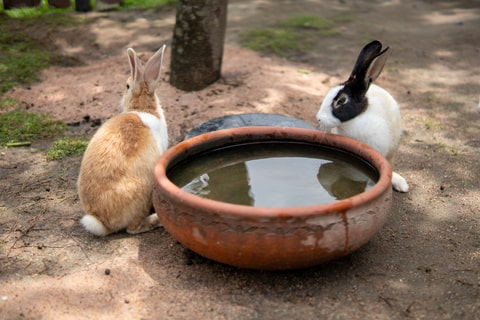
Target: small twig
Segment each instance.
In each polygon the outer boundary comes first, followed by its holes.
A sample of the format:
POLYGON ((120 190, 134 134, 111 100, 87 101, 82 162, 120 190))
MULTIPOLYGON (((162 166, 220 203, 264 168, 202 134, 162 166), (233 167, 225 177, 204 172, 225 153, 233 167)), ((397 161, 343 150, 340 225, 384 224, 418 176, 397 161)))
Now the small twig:
POLYGON ((31 142, 29 141, 24 141, 22 142, 11 142, 6 144, 7 147, 17 147, 30 146, 31 144, 31 142))
POLYGON ((58 202, 62 203, 68 200, 75 200, 76 196, 77 195, 70 195, 72 196, 67 196, 65 197, 61 200, 58 202))
POLYGON ((45 248, 60 249, 68 248, 74 246, 50 246, 42 244, 27 244, 29 245, 24 245, 13 248, 15 249, 30 248, 35 247, 40 250, 45 248))
POLYGON ((411 303, 410 304, 405 311, 406 311, 407 314, 410 314, 411 312, 411 310, 413 306, 415 303, 415 301, 414 301, 411 303))
POLYGON ((72 247, 74 246, 50 246, 42 244, 40 245, 42 246, 38 246, 37 244, 37 247, 42 249, 45 248, 61 249, 72 247))
POLYGON ((10 236, 12 232, 13 233, 17 226, 17 221, 15 221, 13 225, 10 228, 7 235, 0 241, 2 242, 6 241, 10 236))
POLYGON ((394 308, 393 307, 390 301, 388 300, 391 300, 380 295, 379 298, 385 302, 390 308, 394 308))
POLYGON ((89 262, 92 262, 92 260, 91 260, 86 252, 83 247, 82 244, 69 233, 68 234, 68 235, 77 245, 85 256, 89 262))
MULTIPOLYGON (((21 232, 21 235, 16 239, 15 240, 8 250, 7 257, 9 257, 11 250, 16 249, 15 247, 16 243, 24 237, 27 236, 30 231, 35 230, 35 226, 37 221, 39 218, 39 216, 37 216, 34 220, 32 225, 29 227, 24 231, 20 229, 15 229, 15 231, 17 231, 21 232)), ((41 213, 42 216, 46 211, 47 209, 47 205, 45 205, 41 213)), ((38 229, 41 230, 45 230, 43 229, 38 229)))
POLYGON ((33 261, 32 260, 28 262, 23 268, 23 270, 27 269, 32 263, 33 261))
POLYGON ((26 191, 24 190, 28 187, 30 187, 31 189, 35 189, 45 184, 46 184, 50 183, 52 179, 47 178, 42 180, 37 180, 30 184, 30 177, 29 177, 21 184, 22 186, 22 191, 26 191))
POLYGON ((21 235, 16 239, 15 240, 12 245, 11 245, 7 254, 7 257, 9 257, 10 253, 13 249, 17 249, 17 247, 15 247, 16 243, 25 236, 34 228, 35 224, 35 223, 32 225, 24 231, 20 229, 16 229, 15 231, 17 231, 21 232, 21 235))

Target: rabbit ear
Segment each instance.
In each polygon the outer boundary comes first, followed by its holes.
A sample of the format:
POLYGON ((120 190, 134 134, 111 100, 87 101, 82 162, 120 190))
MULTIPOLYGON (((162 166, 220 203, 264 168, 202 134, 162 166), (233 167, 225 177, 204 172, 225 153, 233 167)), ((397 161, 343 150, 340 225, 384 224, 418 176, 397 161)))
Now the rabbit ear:
POLYGON ((381 51, 382 47, 381 42, 374 40, 366 45, 361 51, 358 57, 351 74, 347 83, 349 83, 357 89, 356 91, 360 91, 364 94, 368 89, 370 85, 381 73, 388 57, 389 49, 388 47, 381 51))
POLYGON ((385 65, 390 53, 389 48, 390 47, 387 47, 381 52, 377 55, 371 63, 366 75, 370 82, 372 82, 376 80, 382 71, 384 66, 385 65))
POLYGON ((144 80, 148 83, 150 90, 154 90, 160 79, 162 65, 163 63, 163 58, 166 45, 163 45, 147 62, 145 67, 144 80))
POLYGON ((134 49, 128 47, 127 51, 131 72, 131 76, 133 79, 134 83, 138 83, 144 79, 144 75, 143 68, 140 61, 139 60, 134 49))
POLYGON ((382 45, 379 41, 375 40, 365 45, 359 54, 353 69, 350 76, 353 77, 357 76, 368 68, 371 62, 378 54, 381 51, 382 45))

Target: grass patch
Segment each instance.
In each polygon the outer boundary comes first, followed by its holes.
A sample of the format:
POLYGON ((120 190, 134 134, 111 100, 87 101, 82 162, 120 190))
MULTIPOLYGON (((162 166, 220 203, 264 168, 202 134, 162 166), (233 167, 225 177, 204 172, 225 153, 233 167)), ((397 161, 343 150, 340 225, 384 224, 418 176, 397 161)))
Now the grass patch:
MULTIPOLYGON (((73 11, 73 7, 71 3, 70 9, 69 7, 64 9, 60 8, 56 8, 50 7, 47 0, 42 0, 40 4, 36 7, 26 7, 14 8, 7 10, 3 10, 7 15, 12 18, 23 19, 27 19, 44 16, 48 14, 55 13, 61 13, 67 11, 73 11)), ((45 23, 50 23, 49 21, 45 21, 45 23)))
POLYGON ((441 123, 437 120, 432 118, 425 118, 427 117, 420 119, 422 120, 424 125, 427 130, 434 130, 441 129, 442 127, 441 123))
POLYGON ((442 142, 439 142, 435 143, 435 146, 449 153, 450 155, 455 157, 460 155, 460 151, 455 147, 442 142))
MULTIPOLYGON (((70 7, 65 9, 57 8, 52 7, 48 5, 48 0, 42 0, 40 5, 36 7, 30 7, 14 8, 7 10, 2 10, 3 6, 0 5, 0 12, 5 12, 9 17, 14 18, 26 19, 45 16, 45 15, 53 13, 74 12, 75 10, 75 4, 72 0, 70 7)), ((122 0, 118 9, 154 9, 166 5, 176 4, 178 0, 122 0)), ((97 6, 98 2, 94 0, 90 0, 90 6, 93 10, 97 6)))
MULTIPOLYGON (((81 63, 72 58, 61 56, 48 35, 60 32, 62 27, 73 27, 79 24, 89 22, 80 16, 69 14, 76 9, 72 0, 70 8, 64 9, 53 8, 48 5, 48 0, 43 0, 38 7, 26 8, 18 8, 7 10, 0 9, 0 95, 19 85, 25 85, 39 80, 39 72, 52 64, 69 65, 77 65, 81 63)), ((176 0, 124 0, 119 8, 132 9, 149 9, 176 2, 176 0)), ((92 0, 91 5, 95 7, 96 1, 92 0)))
POLYGON ((4 93, 16 86, 28 84, 39 80, 39 72, 43 69, 47 68, 52 61, 55 52, 50 53, 46 48, 47 44, 51 46, 51 40, 45 39, 41 40, 37 39, 45 36, 39 37, 37 29, 41 25, 41 33, 47 34, 62 26, 74 26, 80 21, 69 15, 53 11, 48 13, 41 9, 29 8, 27 9, 20 9, 8 10, 9 13, 14 12, 30 12, 27 10, 36 10, 41 13, 38 15, 31 15, 23 14, 18 18, 13 18, 5 16, 0 19, 0 94, 4 93))
POLYGON ((4 108, 6 108, 14 106, 18 103, 17 102, 15 99, 11 98, 0 98, 0 110, 4 108))
POLYGON ((340 16, 329 19, 323 17, 311 15, 302 15, 293 17, 266 28, 252 29, 245 32, 240 35, 240 41, 242 45, 252 50, 270 54, 274 54, 283 57, 298 53, 304 53, 314 49, 315 42, 320 38, 338 35, 339 31, 334 28, 340 23, 345 23, 351 20, 348 16, 340 16))
POLYGON ((121 7, 125 9, 153 9, 162 6, 166 5, 175 4, 177 3, 177 0, 123 0, 121 4, 121 7))
POLYGON ((66 125, 61 121, 54 119, 51 115, 39 113, 31 113, 15 110, 1 114, 0 115, 0 146, 4 147, 10 144, 14 145, 19 143, 21 144, 30 142, 33 140, 52 138, 63 133, 66 129, 66 125))
POLYGON ((334 22, 332 20, 328 19, 318 16, 304 15, 306 16, 299 16, 293 17, 289 19, 279 23, 278 25, 293 28, 297 28, 314 29, 318 30, 330 28, 334 22))
POLYGON ((51 148, 47 150, 46 154, 47 156, 47 160, 61 160, 67 157, 75 155, 82 155, 84 152, 89 142, 87 139, 81 138, 70 137, 67 137, 56 140, 51 148))
POLYGON ((2 53, 0 56, 0 80, 0 94, 5 92, 17 85, 29 83, 39 80, 38 73, 49 65, 49 61, 50 57, 49 53, 38 48, 34 40, 28 36, 19 32, 10 32, 0 27, 0 50, 2 53))
POLYGON ((290 30, 267 28, 261 29, 254 29, 244 32, 241 36, 241 43, 246 47, 252 50, 267 53, 272 53, 279 56, 284 56, 293 51, 302 51, 308 49, 300 40, 294 32, 290 30))

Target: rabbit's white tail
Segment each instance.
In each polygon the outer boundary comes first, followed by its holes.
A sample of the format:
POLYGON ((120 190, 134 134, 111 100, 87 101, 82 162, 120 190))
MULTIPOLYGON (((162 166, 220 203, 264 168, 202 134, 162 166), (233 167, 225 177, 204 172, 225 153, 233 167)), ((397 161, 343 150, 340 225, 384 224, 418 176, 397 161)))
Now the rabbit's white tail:
POLYGON ((91 215, 87 214, 80 221, 81 223, 84 227, 86 229, 93 234, 97 236, 105 236, 110 233, 108 231, 102 223, 95 217, 91 215))
POLYGON ((409 191, 409 186, 406 180, 399 174, 395 172, 393 172, 392 175, 392 183, 393 189, 399 192, 404 192, 404 193, 409 191))

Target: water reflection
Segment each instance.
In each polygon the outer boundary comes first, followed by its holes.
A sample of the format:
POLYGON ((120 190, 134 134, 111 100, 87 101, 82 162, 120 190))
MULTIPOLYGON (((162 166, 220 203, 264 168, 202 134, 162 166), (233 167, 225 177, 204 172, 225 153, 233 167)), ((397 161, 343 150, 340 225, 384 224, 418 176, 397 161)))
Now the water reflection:
POLYGON ((325 161, 320 159, 293 157, 283 157, 255 160, 246 162, 250 189, 250 194, 254 200, 254 205, 258 207, 286 207, 306 205, 314 205, 320 203, 330 202, 336 199, 325 192, 316 177, 319 168, 325 161))
POLYGON ((316 146, 287 144, 266 144, 262 147, 242 146, 234 148, 227 148, 204 154, 174 167, 168 174, 171 180, 186 191, 210 199, 236 204, 260 207, 286 207, 312 205, 331 202, 349 197, 362 192, 374 185, 372 170, 352 157, 320 148, 316 146))
POLYGON ((344 199, 363 192, 374 185, 373 180, 369 178, 366 174, 353 167, 352 165, 341 162, 329 162, 331 163, 326 163, 321 166, 318 171, 317 178, 324 189, 333 197, 337 199, 344 199))
POLYGON ((214 170, 211 170, 195 178, 184 186, 183 185, 182 189, 193 194, 207 198, 235 204, 254 206, 254 200, 250 194, 249 177, 245 163, 241 163, 235 163, 229 166, 218 167, 214 170))

